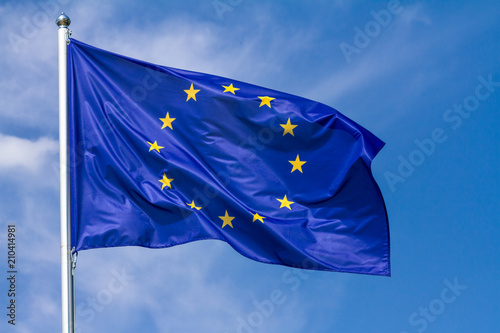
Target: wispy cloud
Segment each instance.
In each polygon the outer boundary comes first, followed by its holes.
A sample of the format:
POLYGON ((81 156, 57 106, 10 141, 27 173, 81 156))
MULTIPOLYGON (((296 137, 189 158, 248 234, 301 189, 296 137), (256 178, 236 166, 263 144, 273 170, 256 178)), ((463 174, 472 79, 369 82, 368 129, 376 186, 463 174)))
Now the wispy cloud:
POLYGON ((254 19, 251 35, 245 27, 235 26, 230 29, 213 21, 211 17, 201 20, 186 14, 156 23, 146 22, 144 29, 125 25, 110 26, 107 22, 111 19, 112 12, 101 11, 96 15, 83 15, 92 8, 83 4, 78 9, 79 17, 86 17, 86 21, 75 27, 73 37, 98 47, 128 56, 161 65, 213 74, 258 84, 263 77, 271 77, 279 75, 287 58, 298 50, 307 48, 317 36, 316 28, 296 30, 291 35, 288 27, 277 26, 269 12, 270 4, 261 4, 257 6, 240 6, 235 10, 243 12, 254 19))
POLYGON ((45 136, 35 141, 30 140, 13 136, 4 135, 0 134, 0 156, 3 156, 0 160, 0 170, 12 169, 22 169, 26 171, 33 172, 39 170, 48 161, 52 159, 59 151, 58 142, 45 136))
POLYGON ((0 116, 2 131, 13 128, 8 128, 10 124, 16 124, 17 132, 21 129, 36 129, 40 133, 40 127, 48 132, 57 128, 57 112, 57 54, 56 33, 57 29, 52 18, 47 15, 37 4, 9 3, 0 5, 0 13, 2 13, 2 20, 0 24, 0 35, 4 36, 4 42, 0 44, 0 51, 3 55, 0 59, 0 67, 2 74, 2 80, 0 80, 0 99, 2 103, 0 107, 0 116), (34 20, 44 18, 43 22, 34 20))
POLYGON ((361 50, 360 55, 356 54, 351 64, 343 64, 336 72, 324 77, 320 83, 311 89, 308 95, 315 99, 320 100, 329 95, 334 100, 339 101, 366 86, 375 86, 380 85, 381 81, 399 71, 427 51, 433 47, 428 39, 425 44, 406 43, 412 30, 411 24, 415 21, 430 21, 421 5, 406 6, 400 15, 393 17, 393 22, 371 40, 367 47, 361 50))

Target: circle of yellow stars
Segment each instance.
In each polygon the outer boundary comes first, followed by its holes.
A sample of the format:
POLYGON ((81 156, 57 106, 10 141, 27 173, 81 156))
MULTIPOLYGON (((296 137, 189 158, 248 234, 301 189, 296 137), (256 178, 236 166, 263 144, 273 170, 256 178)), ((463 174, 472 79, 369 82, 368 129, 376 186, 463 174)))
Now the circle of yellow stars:
MULTIPOLYGON (((177 119, 170 116, 170 112, 168 110, 164 118, 158 118, 162 123, 161 129, 169 128, 170 130, 174 130, 173 122, 177 119)), ((292 123, 289 117, 285 123, 279 125, 283 128, 283 132, 282 136, 289 134, 294 138, 294 129, 299 126, 292 123)), ((303 172, 302 166, 308 162, 304 160, 300 160, 299 154, 297 154, 295 160, 291 160, 287 161, 292 165, 291 174, 295 171, 303 172)), ((194 89, 194 85, 192 82, 189 88, 184 90, 187 95, 186 102, 192 101, 197 102, 196 95, 202 89, 194 89)), ((161 184, 161 191, 165 188, 172 189, 172 183, 174 179, 169 177, 166 173, 163 173, 162 178, 158 180, 161 184)), ((218 217, 222 220, 222 228, 227 226, 234 228, 232 223, 235 218, 234 216, 230 216, 226 209, 224 215, 218 217)), ((286 208, 292 211, 292 206, 295 202, 288 200, 286 193, 282 198, 275 198, 280 204, 279 208, 286 208)), ((259 96, 256 98, 260 99, 260 103, 259 108, 265 106, 271 108, 275 97, 265 96, 259 96)), ((222 93, 230 93, 236 96, 236 92, 241 88, 234 87, 233 83, 226 85, 222 85, 223 90, 222 93)), ((156 140, 152 143, 148 141, 149 147, 149 152, 155 151, 160 154, 164 147, 159 145, 156 140)), ((253 217, 252 222, 260 221, 263 225, 266 217, 256 213, 249 212, 253 217)), ((203 207, 197 205, 194 199, 190 202, 186 202, 186 205, 192 210, 200 211, 203 207)))

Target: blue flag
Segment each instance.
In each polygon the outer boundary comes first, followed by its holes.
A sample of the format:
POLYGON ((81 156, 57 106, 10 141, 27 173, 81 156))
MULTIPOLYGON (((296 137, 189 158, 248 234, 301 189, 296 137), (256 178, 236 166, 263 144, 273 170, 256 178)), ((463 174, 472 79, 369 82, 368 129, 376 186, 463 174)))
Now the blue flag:
POLYGON ((226 78, 156 65, 114 54, 71 39, 68 50, 70 161, 72 240, 77 251, 94 248, 128 246, 163 248, 198 240, 215 239, 226 242, 241 254, 256 261, 302 268, 390 276, 390 266, 388 221, 382 195, 371 173, 371 162, 384 144, 381 140, 331 107, 299 97, 226 78))

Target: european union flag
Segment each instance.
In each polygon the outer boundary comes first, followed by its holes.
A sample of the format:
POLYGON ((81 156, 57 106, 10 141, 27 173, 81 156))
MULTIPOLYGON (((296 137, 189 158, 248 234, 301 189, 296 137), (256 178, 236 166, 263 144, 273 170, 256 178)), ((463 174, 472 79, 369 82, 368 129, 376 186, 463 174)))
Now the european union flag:
POLYGON ((310 100, 226 78, 156 65, 114 54, 71 39, 68 51, 70 132, 72 241, 77 250, 133 245, 154 248, 162 248, 204 239, 218 239, 226 242, 242 255, 260 262, 312 269, 380 275, 390 275, 388 220, 383 199, 370 170, 372 160, 385 143, 331 107, 310 100))

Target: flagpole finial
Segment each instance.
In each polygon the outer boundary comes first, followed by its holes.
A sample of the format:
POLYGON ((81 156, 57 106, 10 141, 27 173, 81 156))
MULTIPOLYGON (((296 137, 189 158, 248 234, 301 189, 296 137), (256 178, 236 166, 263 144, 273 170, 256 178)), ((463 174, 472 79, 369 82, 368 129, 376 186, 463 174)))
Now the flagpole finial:
POLYGON ((55 22, 58 27, 61 28, 66 28, 70 25, 71 21, 69 17, 62 12, 60 16, 57 18, 55 22))

